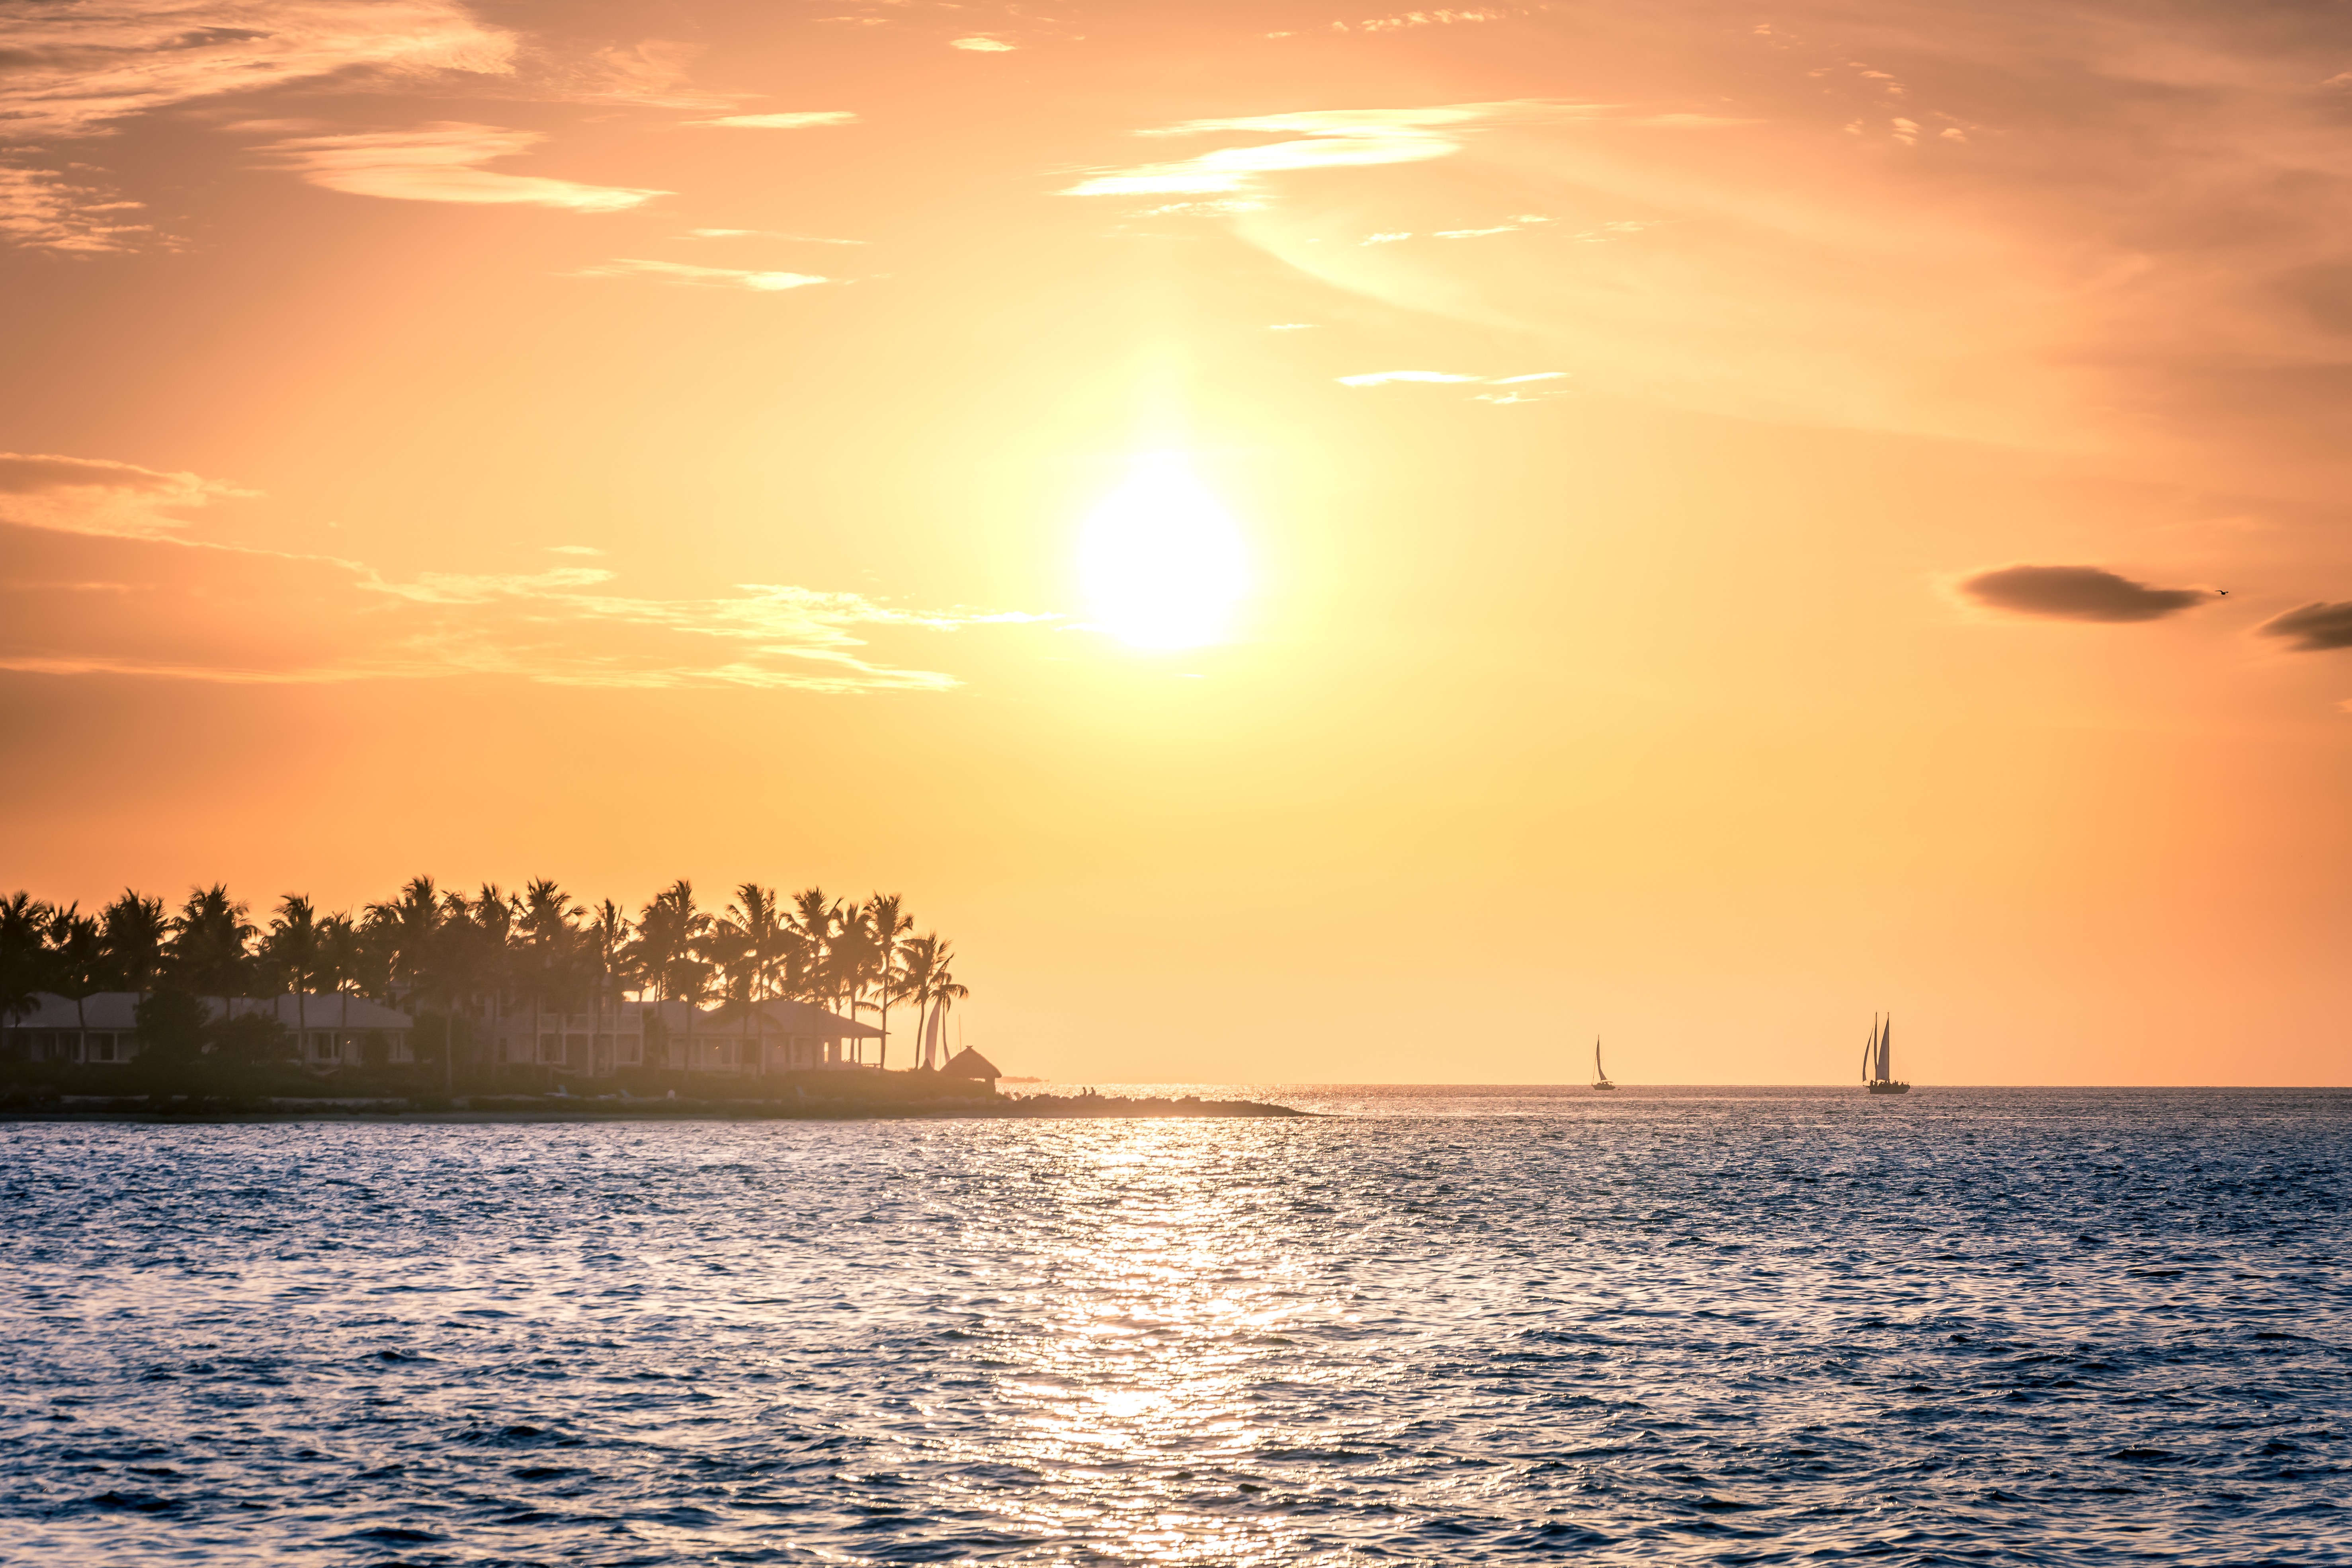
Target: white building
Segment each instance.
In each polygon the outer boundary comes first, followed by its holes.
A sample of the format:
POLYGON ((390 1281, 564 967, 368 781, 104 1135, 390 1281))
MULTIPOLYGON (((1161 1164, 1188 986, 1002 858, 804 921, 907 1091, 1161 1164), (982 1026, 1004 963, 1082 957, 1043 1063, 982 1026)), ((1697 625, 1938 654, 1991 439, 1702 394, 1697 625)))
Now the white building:
MULTIPOLYGON (((101 991, 79 1000, 47 993, 37 994, 32 1009, 0 1025, 0 1054, 11 1059, 109 1064, 133 1060, 142 1048, 135 1015, 143 993, 101 991)), ((272 1013, 294 1037, 302 1060, 317 1067, 364 1062, 371 1044, 382 1043, 383 1061, 411 1060, 410 1016, 366 999, 343 994, 289 994, 271 998, 228 998, 226 1006, 235 1017, 272 1013)), ((222 997, 201 997, 208 1021, 219 1021, 225 1009, 222 997)))
POLYGON ((648 1066, 743 1074, 847 1068, 858 1065, 863 1041, 881 1038, 880 1028, 840 1016, 810 1004, 774 999, 746 1007, 731 1003, 708 1009, 681 1001, 615 1001, 584 1014, 479 1006, 468 1019, 476 1038, 490 1041, 490 1059, 501 1066, 532 1065, 593 1077, 648 1066))
MULTIPOLYGON (((465 1009, 459 1032, 460 1065, 534 1066, 593 1078, 646 1066, 741 1075, 865 1067, 866 1042, 881 1039, 882 1029, 799 1001, 771 1000, 748 1007, 730 1003, 710 1009, 678 1001, 616 1000, 588 1013, 565 1014, 478 1002, 465 1009)), ((226 1012, 232 1016, 271 1016, 289 1033, 303 1064, 321 1069, 375 1062, 404 1064, 415 1060, 411 1015, 364 998, 341 994, 285 993, 270 998, 227 998, 226 1012)), ((0 1056, 9 1059, 105 1064, 129 1062, 141 1052, 135 1013, 143 994, 109 991, 76 1000, 48 993, 38 994, 30 1011, 0 1026, 0 1056)), ((209 1022, 224 1016, 223 998, 201 997, 209 1022)), ((432 1022, 429 1037, 437 1045, 440 1025, 432 1022)))

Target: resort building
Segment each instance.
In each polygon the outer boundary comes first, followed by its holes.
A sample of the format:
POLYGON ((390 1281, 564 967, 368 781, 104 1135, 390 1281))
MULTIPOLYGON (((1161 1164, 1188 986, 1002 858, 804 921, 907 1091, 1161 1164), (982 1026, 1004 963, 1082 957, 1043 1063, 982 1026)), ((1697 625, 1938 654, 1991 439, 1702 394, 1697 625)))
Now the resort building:
MULTIPOLYGON (((458 1062, 541 1068, 591 1078, 644 1067, 739 1074, 866 1068, 867 1043, 882 1039, 882 1029, 806 1003, 782 1000, 703 1008, 682 1001, 614 1000, 598 1010, 574 1014, 501 1005, 492 999, 479 999, 457 1009, 458 1062)), ((260 1015, 276 1017, 304 1065, 320 1068, 415 1062, 416 1023, 409 1014, 362 997, 336 994, 288 993, 263 998, 202 998, 208 1021, 260 1015)), ((27 1012, 0 1021, 0 1058, 112 1065, 132 1061, 142 1050, 136 1014, 143 994, 109 991, 77 999, 38 993, 27 1012)), ((425 1026, 436 1050, 443 1025, 436 1018, 425 1026)))
POLYGON ((616 1000, 600 1010, 575 1014, 529 1009, 509 1010, 485 1002, 467 1020, 473 1031, 490 1039, 492 1058, 500 1065, 534 1065, 593 1077, 645 1066, 733 1073, 786 1072, 862 1066, 865 1041, 881 1039, 881 1028, 839 1016, 810 1004, 777 999, 745 1007, 730 1002, 710 1009, 683 1002, 616 1000))
MULTIPOLYGON (((201 998, 209 1022, 217 1022, 225 1016, 273 1015, 288 1032, 304 1062, 313 1066, 358 1065, 367 1060, 410 1061, 410 1016, 363 998, 346 995, 289 993, 272 998, 201 998)), ((101 992, 79 999, 39 992, 28 1011, 6 1019, 0 1028, 0 1056, 8 1059, 104 1064, 132 1061, 142 1049, 136 1014, 142 993, 101 992)))

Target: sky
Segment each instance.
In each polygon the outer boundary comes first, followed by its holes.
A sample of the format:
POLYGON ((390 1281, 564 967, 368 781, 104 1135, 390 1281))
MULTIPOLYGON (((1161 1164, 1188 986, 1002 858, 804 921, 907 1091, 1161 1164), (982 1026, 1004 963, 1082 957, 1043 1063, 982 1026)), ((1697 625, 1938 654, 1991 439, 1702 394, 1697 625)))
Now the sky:
POLYGON ((643 901, 669 880, 898 893, 959 950, 965 1037, 1013 1074, 1097 1080, 1578 1082, 1596 1035, 1626 1083, 1848 1082, 1873 1013, 1893 1012, 1897 1072, 1922 1084, 2344 1084, 2352 1058, 2352 16, 2324 4, 1511 4, 1409 12, 1307 0, 1182 4, 0 0, 0 882, 62 900, 210 883, 356 908, 418 873, 643 901))

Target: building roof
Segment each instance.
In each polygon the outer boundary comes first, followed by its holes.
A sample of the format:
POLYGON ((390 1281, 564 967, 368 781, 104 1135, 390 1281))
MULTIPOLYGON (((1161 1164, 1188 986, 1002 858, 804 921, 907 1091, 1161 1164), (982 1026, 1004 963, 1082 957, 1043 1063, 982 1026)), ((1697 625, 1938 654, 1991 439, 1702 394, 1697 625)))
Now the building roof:
POLYGON ((44 1029, 72 1029, 85 1026, 93 1030, 128 1030, 135 1028, 135 1011, 142 994, 129 992, 95 993, 80 1000, 79 1012, 75 999, 47 992, 35 994, 30 1010, 0 1020, 12 1028, 44 1029))
POLYGON ((955 1055, 940 1069, 942 1076, 966 1079, 993 1080, 1003 1076, 1000 1070, 984 1057, 973 1049, 967 1047, 955 1055))
MULTIPOLYGON (((756 1022, 747 1025, 747 1018, 753 1010, 765 1016, 767 1032, 773 1035, 829 1038, 882 1038, 884 1031, 877 1026, 842 1017, 810 1003, 772 998, 755 1005, 751 1010, 736 1002, 727 1002, 713 1009, 698 1009, 694 1026, 697 1032, 730 1037, 760 1032, 756 1022)), ((673 1030, 683 1030, 687 1003, 662 1003, 664 1023, 673 1030)))
MULTIPOLYGON (((305 1026, 312 1029, 403 1030, 413 1028, 412 1016, 362 997, 338 994, 297 994, 289 992, 268 998, 230 998, 229 1010, 234 1017, 272 1013, 281 1024, 289 1028, 305 1026)), ((221 998, 208 996, 205 1001, 208 1020, 219 1018, 221 998)))
MULTIPOLYGON (((414 1026, 410 1016, 364 998, 333 994, 303 994, 299 1004, 294 993, 286 993, 271 998, 228 998, 228 1010, 234 1016, 273 1013, 289 1029, 304 1019, 310 1027, 331 1029, 405 1030, 414 1026)), ((82 999, 78 1010, 76 1000, 51 993, 37 993, 31 1011, 5 1021, 12 1028, 55 1030, 86 1027, 91 1030, 127 1031, 137 1028, 136 1010, 145 993, 101 991, 82 999)), ((208 1021, 222 1016, 222 997, 202 996, 208 1021)))

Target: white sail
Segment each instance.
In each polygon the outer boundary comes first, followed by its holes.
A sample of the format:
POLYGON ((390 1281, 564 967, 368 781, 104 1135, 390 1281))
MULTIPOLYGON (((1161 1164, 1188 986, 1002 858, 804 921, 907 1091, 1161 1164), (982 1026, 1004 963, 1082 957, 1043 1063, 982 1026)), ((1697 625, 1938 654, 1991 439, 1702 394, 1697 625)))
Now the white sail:
POLYGON ((1881 1081, 1891 1081, 1891 1014, 1882 1022, 1876 1053, 1876 1079, 1881 1081))

